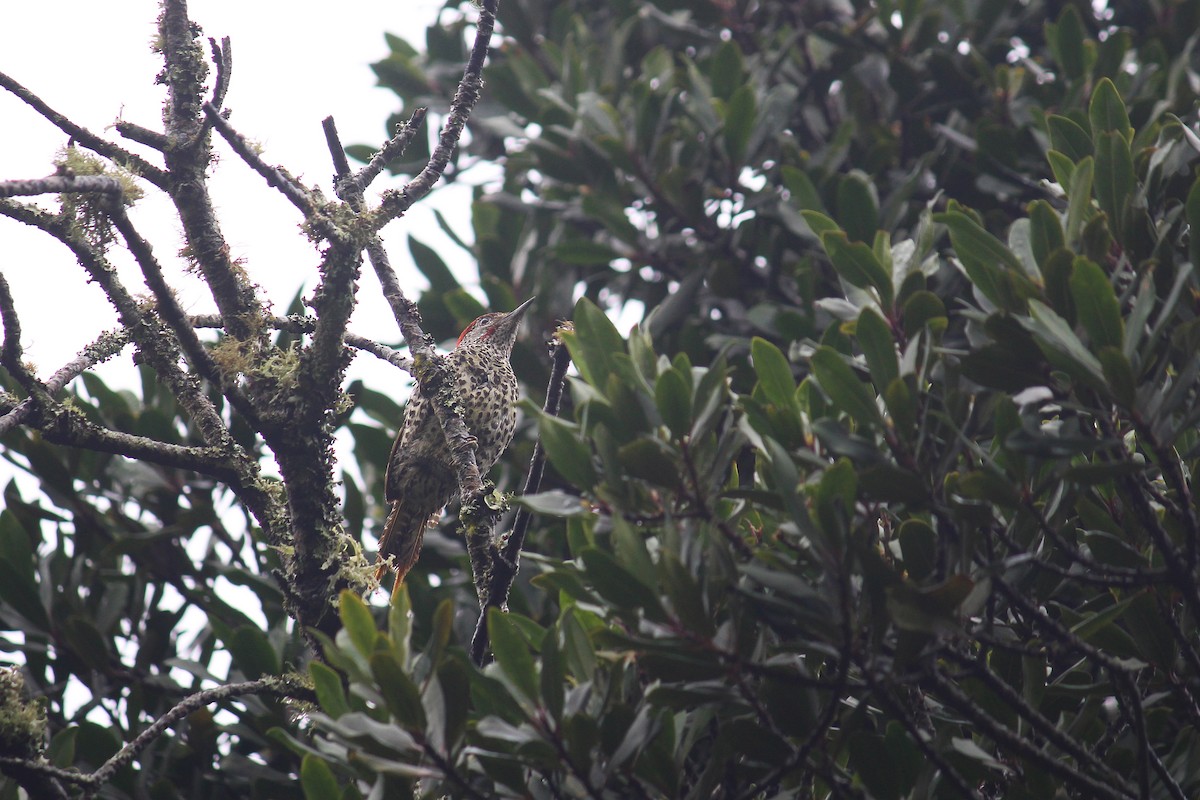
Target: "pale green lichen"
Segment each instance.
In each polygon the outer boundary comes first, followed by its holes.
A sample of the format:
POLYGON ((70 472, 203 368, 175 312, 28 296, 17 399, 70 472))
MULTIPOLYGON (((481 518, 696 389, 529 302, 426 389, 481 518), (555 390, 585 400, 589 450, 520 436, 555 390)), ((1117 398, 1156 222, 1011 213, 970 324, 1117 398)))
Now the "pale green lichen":
POLYGON ((24 678, 18 667, 0 668, 0 753, 21 758, 32 758, 40 756, 45 751, 47 735, 47 723, 44 702, 38 699, 31 700, 26 696, 24 678))
MULTIPOLYGON (((337 566, 337 571, 333 578, 333 584, 337 585, 341 581, 345 581, 353 591, 365 595, 379 588, 379 582, 375 579, 376 565, 367 558, 360 542, 349 536, 339 527, 329 533, 334 545, 323 568, 337 566)), ((331 604, 336 608, 338 604, 338 597, 336 593, 331 592, 331 604)))
MULTIPOLYGON (((74 231, 102 253, 115 238, 105 204, 113 202, 104 193, 86 192, 66 192, 59 195, 61 215, 70 221, 74 231)), ((132 174, 111 163, 72 146, 59 150, 54 161, 59 175, 76 177, 97 176, 112 178, 121 186, 120 202, 126 206, 130 206, 143 196, 143 191, 138 187, 132 174)))

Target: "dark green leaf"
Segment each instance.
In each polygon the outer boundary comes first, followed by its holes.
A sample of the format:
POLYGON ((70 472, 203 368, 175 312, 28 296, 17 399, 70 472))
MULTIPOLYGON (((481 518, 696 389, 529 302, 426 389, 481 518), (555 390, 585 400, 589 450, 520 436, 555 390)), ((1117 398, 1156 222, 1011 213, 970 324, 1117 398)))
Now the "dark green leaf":
POLYGON ((838 184, 836 200, 837 217, 841 222, 849 239, 858 242, 872 242, 879 227, 879 211, 868 178, 860 172, 853 172, 842 177, 838 184))
POLYGON ((1112 81, 1105 77, 1097 83, 1091 98, 1088 113, 1094 138, 1105 132, 1115 132, 1128 144, 1132 142, 1133 132, 1125 104, 1112 81))
POLYGON ((901 787, 899 777, 881 736, 863 731, 856 731, 849 736, 848 744, 851 763, 857 776, 871 793, 872 796, 881 800, 898 800, 901 795, 901 787))
POLYGON ((1058 17, 1057 23, 1046 23, 1047 40, 1051 44, 1056 58, 1066 76, 1072 80, 1077 80, 1084 77, 1088 68, 1088 60, 1086 52, 1086 32, 1078 10, 1069 4, 1058 17))
MULTIPOLYGON (((790 165, 786 165, 781 168, 781 173, 784 185, 789 193, 792 205, 801 210, 810 210, 816 212, 824 212, 824 207, 817 189, 806 172, 790 165)), ((827 216, 821 215, 830 223, 826 229, 836 229, 836 225, 827 216)), ((809 226, 819 235, 822 231, 809 219, 809 226)))
POLYGON ((883 306, 889 309, 895 296, 889 271, 880 263, 870 246, 862 242, 851 242, 845 233, 837 230, 821 234, 821 241, 835 269, 841 277, 854 286, 865 289, 875 288, 883 306))
POLYGON ((590 240, 577 239, 561 243, 549 250, 547 255, 554 260, 573 265, 607 265, 620 255, 610 246, 603 243, 590 240))
POLYGON ((1093 348, 1097 350, 1104 347, 1121 348, 1124 340, 1124 327, 1118 300, 1107 275, 1100 266, 1082 256, 1074 260, 1073 270, 1069 282, 1079 321, 1087 332, 1093 348))
POLYGON ((430 283, 432 289, 436 292, 443 293, 459 288, 459 283, 441 257, 434 249, 416 239, 410 235, 408 239, 409 250, 417 267, 430 283))
POLYGON ((234 664, 238 668, 251 680, 255 680, 266 675, 277 675, 281 671, 278 656, 265 633, 256 627, 243 626, 238 628, 226 643, 234 664))
POLYGON ((967 273, 977 288, 996 306, 1011 311, 1023 311, 1024 301, 1038 293, 1024 274, 1024 270, 1018 258, 1003 244, 967 215, 958 210, 934 215, 934 220, 948 226, 955 250, 967 273))
POLYGON ((359 596, 350 590, 343 590, 339 598, 340 604, 340 616, 345 630, 354 646, 363 657, 369 656, 373 651, 378 630, 370 610, 359 596))
POLYGON ((730 39, 717 48, 709 72, 713 95, 723 100, 728 100, 739 87, 744 85, 743 76, 743 58, 741 50, 736 41, 730 39))
POLYGON ((848 414, 861 425, 869 427, 879 426, 883 421, 872 393, 837 352, 828 346, 819 346, 811 357, 813 372, 825 393, 829 396, 835 408, 848 414))
POLYGON ((539 704, 538 680, 533 658, 526 642, 505 612, 493 607, 488 610, 488 629, 494 655, 497 663, 512 683, 524 696, 531 703, 539 704))
POLYGON ((668 369, 659 375, 655 383, 655 403, 664 422, 676 438, 682 438, 690 431, 692 423, 692 389, 690 377, 675 369, 668 369))
POLYGON ((1108 215, 1110 226, 1118 241, 1125 241, 1126 219, 1136 184, 1133 164, 1128 141, 1118 132, 1105 131, 1096 135, 1095 190, 1096 198, 1102 211, 1108 215))
MULTIPOLYGON (((407 586, 403 583, 399 589, 393 592, 388 611, 388 638, 390 642, 392 651, 400 664, 407 665, 409 660, 413 620, 411 602, 407 586)), ((440 621, 440 615, 444 613, 440 606, 434 616, 435 630, 440 621)))
POLYGON ((596 590, 601 596, 620 609, 643 608, 649 617, 661 619, 663 615, 657 594, 649 589, 611 555, 596 548, 588 548, 581 553, 584 569, 583 576, 596 590))
POLYGON ((724 136, 731 161, 736 164, 741 163, 746 156, 746 147, 757 118, 754 89, 748 85, 742 85, 735 91, 730 99, 726 110, 724 136))
POLYGON ((385 650, 372 653, 369 660, 372 675, 391 713, 404 727, 415 730, 423 730, 426 726, 426 717, 419 690, 392 652, 385 650))
POLYGON ((628 522, 619 518, 613 518, 613 547, 618 560, 628 570, 646 587, 653 590, 658 586, 656 571, 644 539, 628 522))
POLYGON ((931 527, 922 520, 910 519, 901 524, 898 534, 905 568, 914 580, 921 581, 931 575, 936 565, 937 551, 937 535, 931 527))
POLYGON ((311 660, 309 664, 309 672, 317 695, 318 703, 323 711, 331 717, 335 719, 350 711, 343 688, 341 676, 333 669, 317 660, 311 660))
POLYGON ((915 336, 927 325, 935 326, 937 320, 945 320, 946 316, 945 306, 941 298, 931 292, 924 290, 915 291, 904 303, 903 312, 903 320, 905 335, 910 338, 915 336))
POLYGON ((581 437, 581 432, 578 426, 556 417, 542 414, 539 418, 539 432, 542 444, 551 463, 558 472, 574 486, 585 490, 593 487, 597 479, 589 446, 581 437))
POLYGON ((782 410, 794 410, 796 385, 789 362, 780 350, 773 344, 759 337, 754 337, 751 342, 751 351, 755 373, 768 401, 782 410))
POLYGON ((896 347, 890 326, 873 308, 867 307, 860 313, 855 330, 855 334, 863 351, 873 382, 878 392, 882 393, 891 383, 899 377, 899 366, 896 353, 896 347))
POLYGON ((309 754, 304 756, 301 764, 300 779, 304 794, 305 800, 338 800, 340 793, 339 785, 330 768, 324 760, 313 755, 309 754))
POLYGON ((1050 254, 1064 246, 1065 242, 1063 229, 1059 216, 1046 200, 1037 200, 1030 204, 1029 208, 1030 220, 1030 233, 1031 245, 1035 259, 1039 266, 1044 267, 1050 254))
POLYGON ((552 628, 542 639, 540 677, 540 696, 546 708, 555 720, 561 720, 564 706, 564 689, 565 679, 563 658, 558 642, 558 632, 552 628))
POLYGON ((918 408, 913 394, 904 379, 898 377, 886 389, 884 395, 885 404, 892 418, 893 427, 897 434, 908 441, 916 437, 916 433, 918 408))
POLYGON ((1153 589, 1136 594, 1126 613, 1127 628, 1139 647, 1142 658, 1162 670, 1172 670, 1176 657, 1177 645, 1169 625, 1163 615, 1173 613, 1170 609, 1157 601, 1153 589))
POLYGON ((588 383, 599 388, 604 386, 608 375, 615 372, 614 355, 624 352, 624 341, 612 323, 600 308, 585 297, 577 301, 574 312, 575 331, 562 334, 569 347, 573 362, 588 383))
POLYGON ((1094 180, 1095 162, 1091 156, 1078 163, 1068 183, 1063 186, 1068 195, 1068 205, 1066 229, 1066 240, 1069 246, 1074 246, 1079 242, 1085 225, 1092 216, 1091 195, 1094 180))
POLYGON ((675 554, 664 550, 659 556, 658 567, 661 586, 669 599, 675 614, 689 631, 698 636, 711 636, 713 632, 712 621, 705 609, 704 600, 698 583, 675 554))

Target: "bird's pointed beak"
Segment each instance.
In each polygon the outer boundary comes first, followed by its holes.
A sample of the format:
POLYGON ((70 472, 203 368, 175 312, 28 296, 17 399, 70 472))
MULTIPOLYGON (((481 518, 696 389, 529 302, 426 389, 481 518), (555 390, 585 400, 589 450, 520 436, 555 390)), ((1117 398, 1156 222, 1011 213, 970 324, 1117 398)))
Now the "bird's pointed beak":
POLYGON ((511 347, 516 338, 518 328, 524 315, 536 298, 531 297, 504 316, 494 327, 492 335, 505 342, 507 347, 511 347))
POLYGON ((536 296, 529 298, 507 314, 509 318, 513 318, 520 319, 532 304, 536 298, 536 296))

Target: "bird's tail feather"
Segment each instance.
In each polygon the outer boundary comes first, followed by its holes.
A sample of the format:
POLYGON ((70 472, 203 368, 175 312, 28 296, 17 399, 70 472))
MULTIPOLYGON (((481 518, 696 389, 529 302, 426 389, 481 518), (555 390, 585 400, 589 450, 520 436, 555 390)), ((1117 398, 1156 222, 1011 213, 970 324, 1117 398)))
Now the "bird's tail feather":
POLYGON ((410 519, 402 519, 405 510, 402 501, 397 501, 392 504, 390 512, 384 524, 384 528, 379 543, 378 567, 376 573, 376 579, 381 580, 390 567, 396 571, 395 585, 401 584, 418 559, 423 541, 424 531, 429 519, 417 520, 415 526, 410 519))

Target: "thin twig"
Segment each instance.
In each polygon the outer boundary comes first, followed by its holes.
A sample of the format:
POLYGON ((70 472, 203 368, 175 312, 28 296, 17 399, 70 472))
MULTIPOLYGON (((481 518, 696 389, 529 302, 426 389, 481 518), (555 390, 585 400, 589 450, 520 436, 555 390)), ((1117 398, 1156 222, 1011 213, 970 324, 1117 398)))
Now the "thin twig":
POLYGON ((158 187, 165 189, 167 182, 167 174, 160 168, 150 163, 136 154, 126 150, 94 134, 53 109, 36 95, 6 74, 0 72, 0 86, 15 95, 70 137, 73 141, 82 146, 108 158, 158 187))
POLYGON ((938 690, 936 696, 970 720, 977 732, 991 739, 1008 752, 1028 758, 1043 769, 1091 797, 1119 800, 1136 797, 1136 791, 1123 780, 1110 778, 1106 781, 1069 765, 1032 744, 985 711, 953 682, 949 680, 936 669, 929 669, 925 676, 938 690))
MULTIPOLYGON (((519 560, 532 514, 523 505, 517 511, 511 531, 504 541, 491 565, 488 588, 471 642, 471 657, 474 663, 481 666, 487 661, 490 644, 487 629, 487 612, 491 607, 505 608, 512 585, 519 570, 519 560)), ((551 346, 552 368, 542 412, 550 416, 558 415, 567 370, 571 362, 569 350, 557 336, 551 346)), ((536 494, 540 489, 545 463, 545 452, 539 437, 535 446, 522 496, 536 494)))
POLYGON ((221 39, 219 45, 214 38, 209 38, 212 59, 217 71, 216 79, 210 103, 214 108, 222 109, 228 91, 233 62, 231 41, 230 37, 226 36, 221 39))
POLYGON ((386 141, 365 166, 351 176, 349 172, 350 167, 339 141, 332 116, 322 121, 338 178, 335 182, 335 194, 344 201, 348 194, 361 196, 369 186, 388 164, 402 156, 423 126, 428 109, 420 107, 415 110, 407 121, 399 125, 396 135, 386 141))
POLYGON ((254 681, 225 685, 191 695, 160 717, 101 766, 85 778, 86 787, 84 793, 85 799, 94 796, 104 784, 111 780, 117 771, 133 761, 139 753, 171 726, 199 709, 211 704, 247 695, 265 693, 287 698, 310 700, 315 699, 310 690, 298 684, 273 676, 254 681))
MULTIPOLYGON (((68 383, 91 367, 112 357, 129 344, 128 332, 124 330, 115 330, 104 333, 78 355, 52 375, 45 385, 47 392, 54 395, 68 383)), ((32 397, 27 397, 0 417, 0 437, 24 422, 34 410, 34 401, 32 397)))
POLYGON ((260 157, 251 144, 222 117, 219 110, 212 103, 206 103, 202 106, 208 121, 221 135, 242 160, 265 179, 268 185, 279 191, 308 218, 317 216, 317 207, 309 191, 303 186, 283 168, 270 166, 260 157))
POLYGON ((97 193, 120 194, 122 190, 121 182, 112 177, 91 175, 84 176, 64 175, 56 175, 38 179, 0 181, 0 197, 29 196, 56 193, 97 193))
POLYGON ((1088 770, 1089 774, 1098 777, 1105 777, 1112 782, 1118 782, 1122 779, 1113 769, 1094 756, 1080 743, 1062 731, 1055 722, 1045 717, 1026 701, 1016 690, 994 673, 988 665, 955 652, 947 647, 944 655, 964 666, 1002 700, 1009 707, 1029 723, 1032 729, 1088 770))
POLYGON ((187 316, 167 282, 161 266, 155 257, 151 246, 139 233, 121 205, 114 202, 108 212, 109 217, 124 239, 129 250, 140 267, 147 284, 156 298, 158 312, 171 327, 190 362, 201 376, 216 386, 232 405, 257 428, 262 429, 258 410, 233 381, 226 378, 213 360, 208 350, 199 339, 187 316))
POLYGON ((473 109, 479 98, 483 84, 481 76, 495 22, 498 0, 483 0, 479 13, 476 34, 470 55, 447 118, 430 159, 420 173, 400 190, 384 193, 374 224, 377 230, 404 213, 414 204, 426 195, 440 178, 447 165, 473 109))

